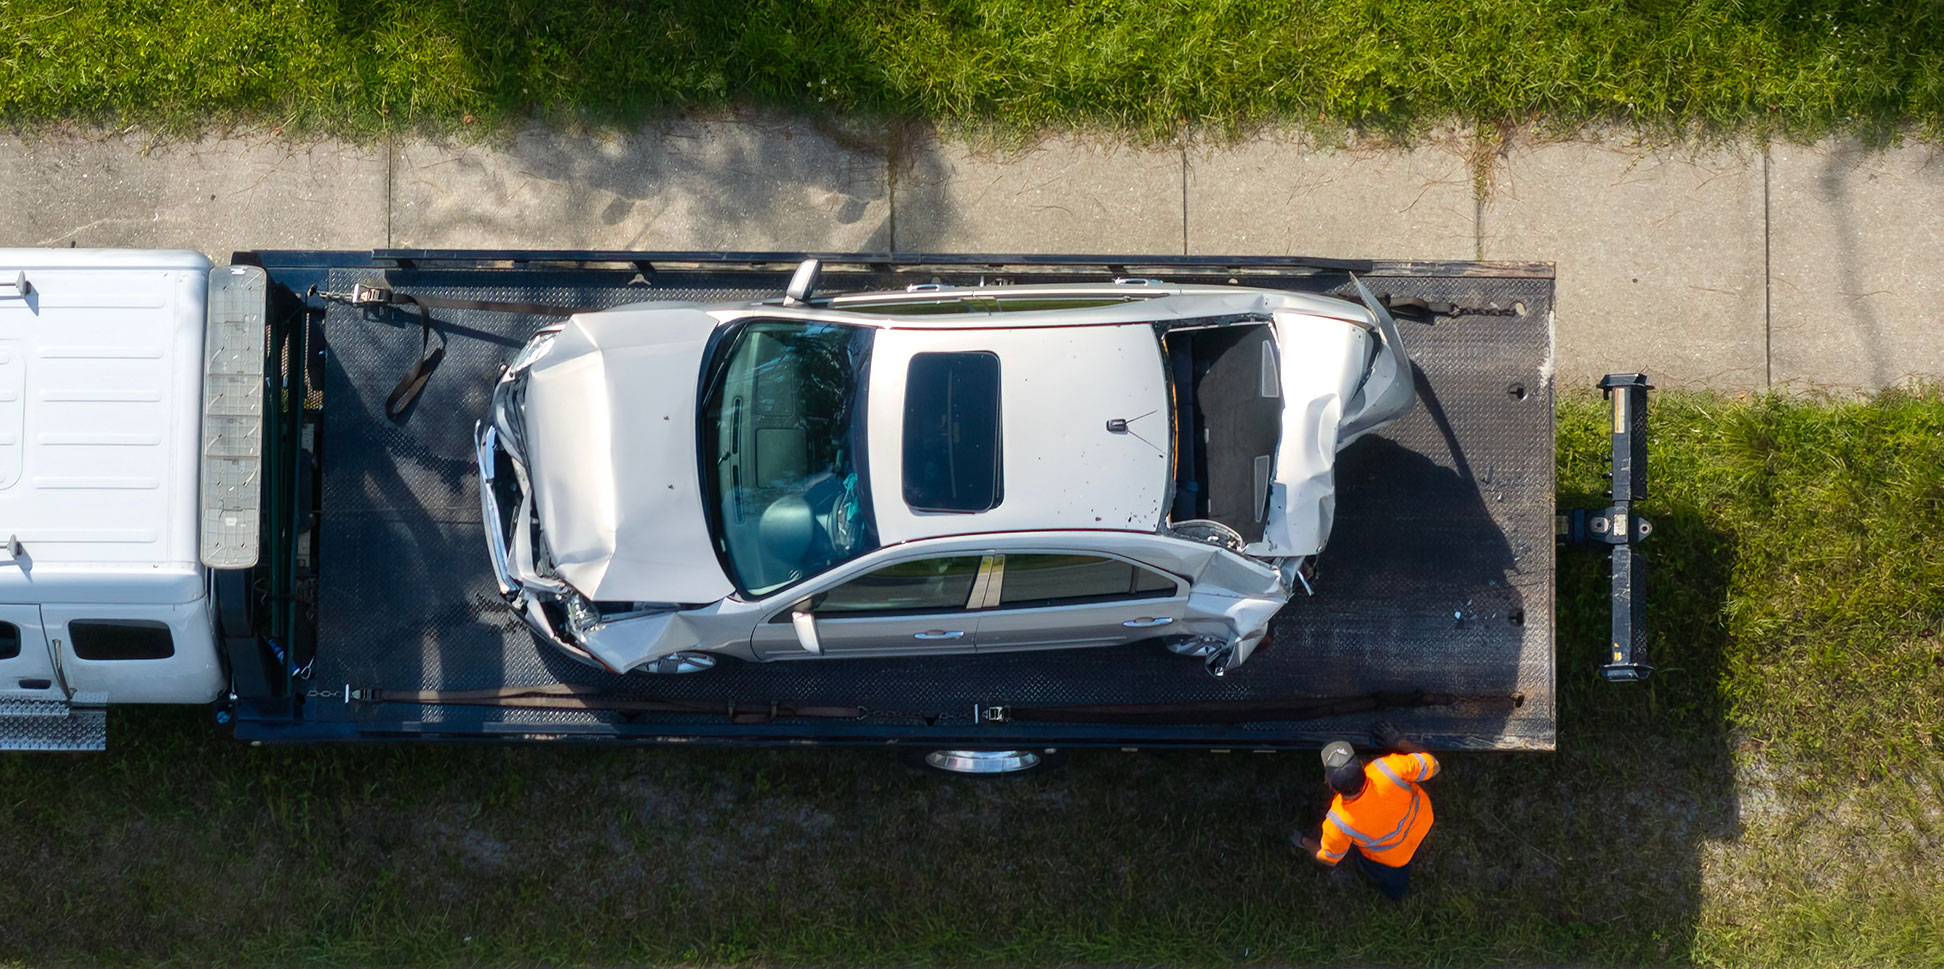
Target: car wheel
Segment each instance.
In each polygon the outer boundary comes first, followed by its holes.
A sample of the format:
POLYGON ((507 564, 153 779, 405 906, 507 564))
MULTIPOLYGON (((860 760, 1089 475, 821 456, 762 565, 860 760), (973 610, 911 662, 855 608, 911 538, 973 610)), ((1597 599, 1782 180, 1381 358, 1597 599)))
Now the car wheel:
POLYGON ((720 658, 714 654, 698 651, 684 651, 667 655, 635 668, 636 672, 670 675, 697 673, 712 669, 718 665, 720 658))
POLYGON ((1053 748, 968 749, 964 748, 919 748, 899 751, 900 759, 909 766, 928 772, 973 777, 999 777, 1044 772, 1065 763, 1067 757, 1066 752, 1053 748))
POLYGON ((1164 644, 1169 651, 1176 654, 1196 658, 1205 658, 1227 645, 1226 641, 1221 637, 1208 635, 1176 636, 1165 639, 1164 644))
POLYGON ((1209 544, 1232 551, 1239 552, 1247 543, 1240 533, 1233 528, 1218 521, 1202 519, 1193 519, 1170 523, 1170 531, 1175 537, 1209 544))

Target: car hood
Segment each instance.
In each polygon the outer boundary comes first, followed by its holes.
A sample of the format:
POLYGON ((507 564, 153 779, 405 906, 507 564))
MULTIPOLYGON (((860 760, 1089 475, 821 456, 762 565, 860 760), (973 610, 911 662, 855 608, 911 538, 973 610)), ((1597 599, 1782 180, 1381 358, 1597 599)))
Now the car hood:
POLYGON ((667 304, 578 315, 567 321, 548 352, 530 369, 524 407, 525 444, 538 520, 559 575, 582 594, 594 600, 699 603, 717 601, 733 591, 707 530, 697 459, 697 389, 704 352, 718 321, 692 304, 667 304))

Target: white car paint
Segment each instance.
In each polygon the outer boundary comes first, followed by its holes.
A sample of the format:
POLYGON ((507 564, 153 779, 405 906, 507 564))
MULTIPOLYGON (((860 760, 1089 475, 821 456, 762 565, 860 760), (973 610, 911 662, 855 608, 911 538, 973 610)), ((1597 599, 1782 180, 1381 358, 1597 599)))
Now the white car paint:
MULTIPOLYGON (((643 669, 677 653, 718 652, 747 659, 816 657, 787 613, 807 596, 888 563, 949 553, 1004 553, 1051 547, 1127 559, 1179 576, 1190 585, 1178 634, 1225 641, 1222 668, 1238 666, 1266 634, 1270 617, 1287 601, 1298 565, 1326 543, 1334 513, 1334 454, 1357 436, 1398 417, 1412 405, 1411 368, 1393 323, 1359 282, 1365 305, 1308 294, 1214 286, 1148 286, 1134 301, 1085 309, 932 315, 862 312, 849 296, 821 306, 766 304, 706 307, 652 304, 575 317, 533 368, 534 379, 558 383, 525 404, 524 434, 508 435, 481 424, 480 461, 493 558, 509 602, 543 636, 580 658, 616 671, 643 669), (693 417, 705 317, 717 327, 743 319, 818 320, 878 328, 870 385, 869 456, 880 548, 760 599, 731 593, 704 526, 693 417), (1212 325, 1241 318, 1273 323, 1284 416, 1263 539, 1239 552, 1173 537, 1165 520, 1170 472, 1168 454, 1168 392, 1155 327, 1212 325), (912 354, 948 350, 988 350, 1001 356, 1005 500, 990 512, 924 515, 904 506, 898 480, 903 378, 912 354), (503 447, 523 474, 513 437, 528 438, 542 532, 564 527, 567 568, 549 572, 538 564, 530 528, 502 537, 491 491, 495 450, 503 447), (540 604, 563 596, 630 599, 638 608, 562 632, 540 604), (642 430, 615 416, 624 413, 687 426, 642 430), (640 450, 627 458, 588 454, 625 446, 640 450), (1132 435, 1107 432, 1112 418, 1128 419, 1132 435), (763 648, 752 641, 787 636, 783 649, 763 648), (668 494, 637 496, 643 481, 668 494)), ((1127 294, 1125 287, 1095 285, 1044 288, 1058 293, 1127 294)), ((1035 287, 957 291, 966 296, 1018 297, 1035 287)), ((518 415, 496 414, 501 429, 518 415)))
POLYGON ((542 532, 547 536, 559 577, 592 599, 703 603, 728 595, 734 587, 720 569, 705 525, 697 462, 696 387, 705 347, 718 319, 691 306, 660 306, 576 315, 561 327, 550 350, 530 369, 524 412, 529 472, 542 532))
POLYGON ((1160 528, 1169 485, 1167 389, 1158 341, 1148 323, 1047 329, 886 329, 878 335, 873 352, 869 395, 870 457, 879 541, 886 545, 945 535, 1068 528, 1120 529, 1153 532, 1160 528), (979 514, 933 513, 910 509, 903 500, 902 454, 907 377, 912 356, 920 352, 993 352, 999 359, 1005 491, 1001 505, 979 514), (1109 433, 1107 420, 1132 419, 1130 434, 1109 433))
POLYGON ((761 599, 747 600, 732 596, 703 607, 605 623, 589 631, 581 644, 608 669, 625 670, 682 650, 723 651, 741 655, 754 644, 755 656, 770 659, 816 659, 816 655, 800 648, 791 623, 769 621, 788 616, 791 607, 803 599, 891 563, 959 553, 1081 551, 1142 563, 1177 577, 1189 586, 1188 612, 1176 633, 1227 637, 1238 620, 1257 633, 1247 641, 1243 658, 1260 640, 1268 620, 1288 598, 1273 567, 1206 544, 1152 534, 1085 531, 1052 531, 1022 534, 977 534, 926 539, 879 549, 817 578, 761 599))
POLYGON ((1251 554, 1266 556, 1314 555, 1322 550, 1332 526, 1335 506, 1334 457, 1340 446, 1338 431, 1347 401, 1355 394, 1364 372, 1357 362, 1367 358, 1373 338, 1370 331, 1329 319, 1285 311, 1274 314, 1280 348, 1280 372, 1285 432, 1278 446, 1264 540, 1246 549, 1251 554), (1288 352, 1290 347, 1301 347, 1303 352, 1288 352))

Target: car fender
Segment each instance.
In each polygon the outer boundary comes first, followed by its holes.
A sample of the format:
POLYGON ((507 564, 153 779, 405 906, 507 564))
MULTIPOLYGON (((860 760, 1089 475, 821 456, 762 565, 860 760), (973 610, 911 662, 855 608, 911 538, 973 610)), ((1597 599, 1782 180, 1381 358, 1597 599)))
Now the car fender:
POLYGON ((758 612, 757 606, 731 598, 701 606, 625 616, 601 622, 581 635, 581 646, 614 671, 625 672, 674 653, 692 650, 715 652, 754 662, 757 658, 749 648, 749 629, 758 612))

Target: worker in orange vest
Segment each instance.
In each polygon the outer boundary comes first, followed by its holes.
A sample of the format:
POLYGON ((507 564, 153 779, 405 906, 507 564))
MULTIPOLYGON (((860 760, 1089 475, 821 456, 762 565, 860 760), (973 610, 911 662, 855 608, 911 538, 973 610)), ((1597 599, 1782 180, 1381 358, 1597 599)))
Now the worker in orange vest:
POLYGON ((1431 801, 1419 783, 1438 774, 1439 762, 1421 747, 1405 739, 1391 724, 1381 721, 1373 726, 1373 735, 1391 752, 1365 763, 1347 741, 1334 741, 1322 750, 1326 781, 1336 794, 1321 826, 1320 839, 1298 834, 1297 842, 1320 866, 1333 867, 1355 847, 1358 865, 1386 897, 1400 901, 1408 891, 1411 860, 1434 820, 1431 801))

